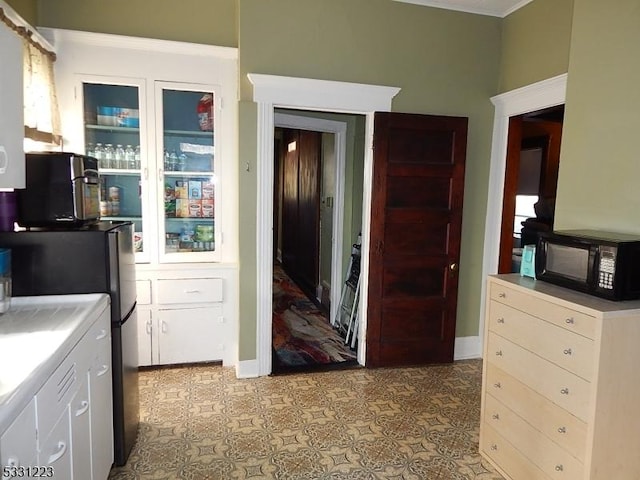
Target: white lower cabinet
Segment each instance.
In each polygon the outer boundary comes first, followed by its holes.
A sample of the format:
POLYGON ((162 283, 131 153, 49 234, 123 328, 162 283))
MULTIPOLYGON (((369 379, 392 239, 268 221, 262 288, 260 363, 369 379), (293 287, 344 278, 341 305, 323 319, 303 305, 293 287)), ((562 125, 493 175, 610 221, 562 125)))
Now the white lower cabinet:
POLYGON ((4 467, 10 468, 0 473, 3 480, 13 478, 11 468, 18 467, 22 467, 35 466, 37 458, 37 439, 36 418, 35 399, 32 400, 15 419, 9 427, 0 437, 0 464, 4 467))
POLYGON ((177 265, 156 270, 142 268, 137 271, 139 313, 138 318, 139 366, 220 361, 226 366, 235 364, 237 357, 237 269, 235 265, 210 264, 202 269, 192 265, 181 267, 177 265), (148 299, 148 304, 142 304, 140 299, 148 299))
MULTIPOLYGON (((76 345, 36 394, 32 403, 23 413, 27 415, 23 420, 21 415, 15 422, 20 422, 25 432, 31 432, 31 421, 37 426, 37 455, 27 463, 21 460, 20 464, 43 467, 50 467, 56 478, 75 480, 107 480, 113 461, 113 436, 110 317, 108 308, 76 345)), ((28 452, 12 454, 10 449, 7 454, 28 458, 28 452)), ((28 434, 22 442, 32 444, 28 434)), ((9 464, 10 459, 3 459, 3 465, 9 464)), ((11 434, 11 428, 5 435, 11 434)))
POLYGON ((640 385, 637 381, 637 366, 640 362, 640 302, 610 302, 514 274, 489 277, 485 325, 482 400, 480 431, 480 453, 499 470, 505 478, 513 480, 527 479, 538 480, 558 479, 575 480, 640 479, 640 418, 635 412, 640 401, 640 385))

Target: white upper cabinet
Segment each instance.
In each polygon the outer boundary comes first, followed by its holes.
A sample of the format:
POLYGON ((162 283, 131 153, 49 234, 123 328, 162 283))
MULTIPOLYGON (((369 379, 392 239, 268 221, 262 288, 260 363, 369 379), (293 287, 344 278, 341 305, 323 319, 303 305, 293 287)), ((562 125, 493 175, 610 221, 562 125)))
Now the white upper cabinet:
POLYGON ((0 21, 0 161, 0 188, 25 188, 25 162, 23 142, 24 136, 23 68, 23 46, 21 38, 4 23, 0 21))

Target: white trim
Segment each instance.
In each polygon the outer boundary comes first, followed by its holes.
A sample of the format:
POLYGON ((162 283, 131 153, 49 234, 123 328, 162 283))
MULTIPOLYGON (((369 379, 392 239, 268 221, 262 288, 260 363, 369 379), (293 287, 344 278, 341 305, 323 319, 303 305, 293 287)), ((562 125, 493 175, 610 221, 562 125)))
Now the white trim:
MULTIPOLYGON (((312 110, 335 111, 366 114, 366 132, 373 132, 373 111, 390 111, 393 97, 399 92, 400 88, 299 78, 286 77, 249 73, 248 78, 253 86, 253 99, 257 104, 257 213, 257 269, 257 347, 258 375, 267 375, 271 373, 272 272, 273 184, 274 176, 273 165, 274 161, 273 154, 274 106, 312 110)), ((365 151, 365 167, 363 215, 363 257, 362 276, 366 275, 368 264, 368 233, 370 204, 370 190, 373 153, 371 147, 371 136, 367 134, 367 147, 365 151)), ((359 341, 358 361, 364 365, 366 341, 359 341)), ((366 306, 362 307, 359 331, 364 332, 366 325, 366 306)), ((362 290, 362 298, 366 299, 366 281, 362 290)))
POLYGON ((330 133, 334 133, 335 155, 335 187, 332 226, 333 235, 331 261, 331 272, 330 301, 331 307, 330 314, 331 324, 334 325, 337 317, 343 279, 342 274, 344 215, 344 204, 346 153, 346 140, 347 126, 346 122, 334 121, 332 120, 279 113, 275 113, 275 126, 330 133))
POLYGON ((500 2, 496 1, 490 2, 473 3, 469 1, 433 0, 394 0, 394 1, 450 10, 483 15, 493 16, 503 18, 534 0, 521 0, 512 5, 505 5, 504 1, 500 2))
POLYGON ((244 361, 238 361, 236 365, 236 377, 239 379, 251 378, 255 378, 259 376, 258 361, 256 360, 248 360, 244 361))
POLYGON ((482 357, 482 342, 480 336, 474 336, 470 337, 458 337, 455 339, 454 356, 454 360, 460 360, 480 358, 482 357))
POLYGON ((481 303, 479 317, 479 334, 482 335, 484 328, 484 321, 486 286, 486 279, 488 275, 497 273, 500 247, 500 236, 502 221, 502 206, 503 200, 509 121, 510 117, 547 108, 565 103, 566 93, 567 75, 563 74, 543 81, 498 95, 491 98, 495 108, 487 208, 487 215, 485 225, 481 296, 481 303))
POLYGON ((238 48, 229 47, 165 40, 119 35, 50 28, 39 27, 38 31, 54 45, 64 42, 75 42, 80 44, 100 47, 123 48, 130 50, 152 51, 170 54, 182 54, 192 56, 214 56, 221 59, 238 60, 238 48))

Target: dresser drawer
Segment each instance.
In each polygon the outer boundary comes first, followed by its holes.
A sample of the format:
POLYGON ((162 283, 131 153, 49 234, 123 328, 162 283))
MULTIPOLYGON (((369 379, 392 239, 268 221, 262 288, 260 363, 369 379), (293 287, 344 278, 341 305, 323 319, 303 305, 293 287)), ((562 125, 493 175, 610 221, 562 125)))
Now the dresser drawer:
POLYGON ((529 293, 522 292, 490 281, 490 297, 491 299, 527 313, 589 338, 595 339, 597 323, 595 318, 578 311, 533 296, 529 293))
POLYGON ((489 320, 489 329, 519 345, 589 381, 592 379, 595 364, 594 343, 592 339, 580 335, 496 301, 492 299, 490 303, 489 320))
POLYGON ((521 452, 548 476, 553 479, 577 480, 583 478, 583 464, 566 451, 560 448, 551 440, 493 397, 487 395, 484 413, 484 423, 489 425, 516 449, 521 452))
POLYGON ((193 278, 189 279, 158 279, 158 304, 164 304, 204 303, 219 302, 223 302, 223 280, 219 278, 193 278))
POLYGON ((488 342, 485 360, 497 366, 539 393, 584 421, 588 421, 588 416, 591 386, 589 382, 565 370, 527 350, 490 331, 488 338, 488 342))
POLYGON ((541 470, 512 445, 507 441, 488 424, 483 424, 480 445, 480 450, 483 455, 493 461, 503 471, 508 475, 511 480, 551 480, 541 470))
MULTIPOLYGON (((534 427, 566 450, 580 461, 584 461, 586 448, 587 424, 576 417, 531 389, 493 364, 489 363, 486 370, 486 377, 485 382, 486 394, 494 397, 517 414, 534 427)), ((487 398, 483 398, 483 402, 487 402, 487 398)))

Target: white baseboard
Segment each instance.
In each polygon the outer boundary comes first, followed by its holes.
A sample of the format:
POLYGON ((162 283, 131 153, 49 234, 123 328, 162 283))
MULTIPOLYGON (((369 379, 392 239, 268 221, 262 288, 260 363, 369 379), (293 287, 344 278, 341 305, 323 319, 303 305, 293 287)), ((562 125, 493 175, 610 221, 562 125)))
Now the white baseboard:
POLYGON ((258 359, 250 360, 238 361, 236 365, 236 376, 238 379, 251 378, 255 378, 259 376, 259 370, 258 359))
POLYGON ((454 360, 459 360, 481 358, 482 356, 482 343, 479 336, 473 336, 469 337, 458 337, 455 339, 454 356, 454 360))

